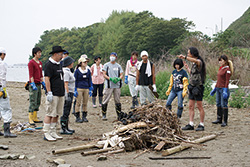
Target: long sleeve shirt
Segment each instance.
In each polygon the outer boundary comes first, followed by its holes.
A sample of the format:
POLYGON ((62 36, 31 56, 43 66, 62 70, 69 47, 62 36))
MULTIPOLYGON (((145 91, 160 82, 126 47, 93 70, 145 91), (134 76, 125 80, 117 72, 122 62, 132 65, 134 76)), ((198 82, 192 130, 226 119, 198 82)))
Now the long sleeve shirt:
POLYGON ((40 60, 38 63, 33 59, 32 58, 28 64, 29 74, 29 80, 31 83, 31 78, 33 77, 35 83, 40 83, 41 81, 42 76, 43 78, 42 69, 42 63, 40 60))
POLYGON ((80 66, 78 69, 77 68, 74 74, 75 80, 75 87, 78 88, 85 89, 89 89, 90 86, 91 88, 91 82, 92 82, 91 78, 91 74, 90 69, 87 69, 83 71, 81 68, 80 66))
POLYGON ((217 75, 217 82, 215 87, 220 88, 228 88, 230 76, 231 76, 231 72, 229 66, 225 66, 221 68, 220 68, 217 75))
POLYGON ((3 61, 0 57, 0 84, 2 87, 6 87, 6 80, 7 68, 7 64, 4 62, 3 61))

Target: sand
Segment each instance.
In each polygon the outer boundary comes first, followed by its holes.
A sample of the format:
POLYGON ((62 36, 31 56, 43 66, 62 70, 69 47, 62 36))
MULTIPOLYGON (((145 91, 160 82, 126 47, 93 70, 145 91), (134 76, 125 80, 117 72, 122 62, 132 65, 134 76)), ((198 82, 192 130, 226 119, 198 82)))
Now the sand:
MULTIPOLYGON (((0 160, 0 166, 12 167, 23 166, 57 166, 45 160, 49 158, 53 159, 60 158, 64 159, 68 165, 70 163, 72 167, 85 167, 89 166, 96 167, 147 167, 170 166, 168 167, 181 166, 209 167, 214 166, 250 166, 250 112, 249 108, 245 109, 241 109, 229 108, 229 115, 228 126, 223 128, 219 125, 214 125, 210 123, 216 119, 216 106, 204 104, 205 114, 205 131, 201 132, 197 132, 193 131, 184 133, 190 136, 199 137, 211 134, 221 134, 214 140, 206 142, 204 148, 192 148, 171 156, 202 156, 211 157, 211 159, 199 160, 151 160, 147 157, 160 157, 162 154, 155 152, 147 152, 135 159, 132 159, 143 150, 117 154, 108 157, 107 161, 97 161, 98 154, 84 157, 79 153, 82 151, 61 155, 52 155, 52 150, 85 144, 94 139, 101 138, 103 133, 111 131, 117 123, 115 121, 116 119, 113 98, 108 106, 108 121, 105 122, 101 120, 101 110, 99 107, 94 109, 91 104, 91 100, 89 98, 88 107, 88 116, 89 122, 80 124, 75 122, 74 116, 70 114, 70 128, 75 129, 77 133, 69 136, 63 135, 64 139, 60 141, 50 142, 43 140, 43 135, 42 131, 18 134, 18 137, 13 139, 9 138, 0 137, 0 144, 9 145, 9 150, 0 150, 0 155, 9 153, 16 154, 35 155, 35 158, 30 160, 26 159, 22 160, 0 160)), ((24 83, 9 82, 7 87, 10 97, 10 101, 13 112, 13 121, 14 123, 19 121, 23 123, 28 121, 29 93, 24 88, 24 83)), ((122 97, 121 100, 123 111, 128 111, 131 104, 131 97, 122 97)), ((38 115, 43 120, 45 111, 45 96, 43 91, 42 103, 38 115)), ((185 126, 188 122, 188 108, 186 105, 180 125, 185 126)), ((196 109, 195 121, 196 127, 199 122, 199 115, 196 109)), ((177 109, 175 104, 172 109, 177 109)), ((43 124, 37 124, 38 127, 43 124)), ((187 99, 185 103, 187 106, 187 99)))

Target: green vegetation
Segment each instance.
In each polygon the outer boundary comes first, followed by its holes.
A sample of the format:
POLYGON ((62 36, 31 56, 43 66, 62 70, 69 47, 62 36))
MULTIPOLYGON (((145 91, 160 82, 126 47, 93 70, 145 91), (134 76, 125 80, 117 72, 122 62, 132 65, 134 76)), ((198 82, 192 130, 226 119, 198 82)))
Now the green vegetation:
POLYGON ((246 95, 242 88, 237 88, 239 89, 235 89, 237 90, 231 94, 231 97, 229 101, 229 105, 230 107, 239 108, 244 108, 248 106, 250 104, 249 101, 250 98, 248 97, 249 98, 245 98, 245 94, 246 95))
MULTIPOLYGON (((102 56, 103 62, 107 61, 110 53, 114 51, 117 52, 120 60, 129 58, 132 51, 135 50, 139 51, 146 50, 149 52, 151 58, 157 59, 163 52, 166 52, 177 45, 175 38, 176 39, 187 33, 189 29, 193 26, 193 23, 185 20, 186 19, 173 18, 170 20, 164 20, 164 19, 155 17, 152 13, 145 11, 139 13, 129 12, 121 12, 113 11, 109 18, 104 22, 94 24, 87 27, 79 28, 72 28, 71 30, 64 28, 54 30, 46 31, 42 34, 39 41, 36 45, 42 49, 43 56, 41 60, 44 64, 46 62, 49 56, 52 46, 56 45, 60 45, 65 49, 69 51, 70 55, 76 60, 83 54, 87 54, 92 60, 95 55, 102 56)), ((93 59, 91 63, 93 63, 93 59)))

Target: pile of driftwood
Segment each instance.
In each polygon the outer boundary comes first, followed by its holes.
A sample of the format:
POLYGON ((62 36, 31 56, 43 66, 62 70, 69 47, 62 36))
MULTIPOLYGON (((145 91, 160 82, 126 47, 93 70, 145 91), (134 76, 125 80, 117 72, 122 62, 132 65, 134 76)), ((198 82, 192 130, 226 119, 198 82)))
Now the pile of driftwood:
POLYGON ((103 134, 103 138, 89 144, 65 149, 55 150, 52 151, 53 154, 57 154, 74 151, 97 148, 97 149, 81 153, 83 156, 93 154, 106 152, 111 153, 117 153, 125 151, 133 151, 139 149, 162 151, 162 155, 169 155, 187 148, 192 147, 202 142, 212 139, 216 137, 215 135, 208 136, 197 140, 191 141, 189 137, 185 136, 182 132, 180 126, 180 122, 175 113, 167 109, 158 103, 153 103, 134 109, 121 121, 127 125, 119 127, 110 132, 103 134))

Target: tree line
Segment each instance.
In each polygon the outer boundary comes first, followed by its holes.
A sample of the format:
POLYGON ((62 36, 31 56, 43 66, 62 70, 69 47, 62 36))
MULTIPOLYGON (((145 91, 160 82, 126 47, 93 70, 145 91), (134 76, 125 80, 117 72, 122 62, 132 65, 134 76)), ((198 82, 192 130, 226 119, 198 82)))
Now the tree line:
POLYGON ((107 61, 111 52, 117 52, 119 57, 120 58, 129 59, 131 52, 135 50, 138 51, 147 50, 150 54, 150 58, 159 59, 162 54, 169 52, 179 44, 178 39, 188 34, 190 29, 194 26, 194 23, 185 19, 177 18, 173 18, 170 20, 166 20, 162 18, 155 17, 150 11, 144 11, 139 13, 124 11, 119 12, 114 10, 105 21, 85 27, 71 28, 73 29, 64 28, 48 30, 44 31, 40 38, 39 42, 34 46, 41 47, 43 56, 41 60, 44 64, 48 59, 52 46, 59 45, 69 51, 71 57, 72 57, 76 60, 83 54, 87 54, 93 63, 94 56, 101 56, 106 61, 107 61))

